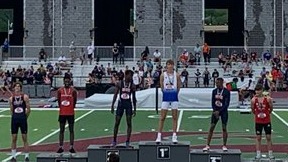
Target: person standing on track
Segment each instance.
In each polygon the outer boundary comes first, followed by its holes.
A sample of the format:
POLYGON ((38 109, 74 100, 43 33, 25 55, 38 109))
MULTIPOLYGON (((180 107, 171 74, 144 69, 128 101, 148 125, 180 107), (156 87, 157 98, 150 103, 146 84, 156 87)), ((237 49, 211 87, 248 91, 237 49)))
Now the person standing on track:
POLYGON ((221 117, 222 124, 223 142, 222 150, 224 151, 228 151, 227 147, 226 146, 228 135, 227 129, 228 115, 228 109, 230 102, 230 91, 227 90, 223 85, 223 78, 217 78, 216 81, 216 88, 212 92, 212 103, 213 112, 211 118, 211 123, 210 128, 208 134, 207 142, 206 147, 203 148, 203 151, 209 151, 210 147, 210 143, 213 135, 214 130, 219 119, 221 117))
POLYGON ((27 119, 28 119, 30 112, 30 104, 28 95, 22 93, 22 84, 20 83, 15 83, 14 88, 14 94, 9 98, 9 102, 11 114, 12 115, 11 120, 11 131, 12 137, 11 150, 12 160, 10 161, 16 161, 16 149, 17 139, 18 129, 20 128, 22 135, 22 139, 24 144, 25 160, 25 161, 29 161, 29 146, 27 137, 28 127, 27 119))
POLYGON ((63 144, 64 138, 64 134, 66 121, 67 121, 69 125, 70 139, 70 147, 69 151, 71 154, 76 153, 74 147, 73 148, 74 142, 74 117, 75 113, 74 110, 76 105, 77 99, 77 91, 72 87, 71 86, 71 78, 67 76, 65 77, 64 78, 64 87, 61 87, 57 92, 59 111, 59 117, 58 119, 60 128, 59 137, 59 148, 57 152, 58 153, 60 154, 64 152, 63 144))
POLYGON ((169 106, 171 106, 172 110, 173 131, 172 138, 172 142, 174 143, 178 143, 176 132, 177 131, 178 113, 178 96, 180 89, 181 85, 181 81, 180 76, 174 69, 174 61, 172 60, 167 60, 166 65, 167 69, 168 70, 161 74, 160 79, 160 85, 163 95, 163 97, 161 109, 161 116, 159 120, 158 131, 157 136, 156 143, 160 143, 162 139, 162 135, 161 135, 163 128, 165 119, 166 119, 167 114, 169 106))
POLYGON ((275 159, 272 153, 272 145, 271 134, 272 130, 271 121, 271 114, 273 110, 273 104, 272 99, 268 96, 264 96, 263 93, 263 87, 260 83, 255 87, 255 91, 256 95, 252 98, 251 103, 251 108, 254 115, 255 121, 256 141, 256 155, 255 159, 260 159, 261 157, 261 152, 260 150, 261 146, 262 130, 264 129, 266 136, 268 153, 268 157, 271 159, 275 159))
POLYGON ((137 103, 136 96, 136 87, 133 83, 132 77, 133 75, 133 71, 131 70, 126 70, 125 72, 124 79, 117 83, 116 86, 112 103, 111 108, 111 113, 114 114, 114 105, 116 101, 118 95, 119 93, 119 99, 117 108, 116 113, 114 129, 114 135, 112 143, 112 147, 115 147, 117 144, 117 136, 120 123, 125 110, 126 115, 127 129, 127 134, 126 147, 130 147, 130 138, 132 130, 132 116, 136 116, 136 101, 137 103), (133 104, 133 109, 132 107, 133 104))

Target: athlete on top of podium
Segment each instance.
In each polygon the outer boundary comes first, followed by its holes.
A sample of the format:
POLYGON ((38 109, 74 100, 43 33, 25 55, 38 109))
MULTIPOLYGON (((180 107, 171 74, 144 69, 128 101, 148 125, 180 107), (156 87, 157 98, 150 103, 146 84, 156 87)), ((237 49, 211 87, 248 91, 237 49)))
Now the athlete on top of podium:
POLYGON ((217 123, 218 123, 220 116, 221 118, 222 123, 223 139, 223 143, 222 150, 224 151, 228 151, 227 147, 226 146, 228 135, 227 131, 228 113, 228 109, 230 102, 230 91, 227 90, 223 85, 223 78, 217 78, 216 81, 216 88, 212 92, 212 106, 213 110, 211 118, 211 123, 210 128, 208 134, 207 143, 205 147, 204 146, 203 151, 209 151, 210 147, 210 144, 213 134, 215 128, 217 123))
POLYGON ((261 146, 262 130, 264 129, 266 136, 268 153, 268 157, 271 159, 275 159, 272 153, 272 145, 271 134, 272 132, 271 119, 270 115, 273 110, 273 104, 272 99, 268 96, 264 96, 263 93, 263 86, 259 83, 255 88, 256 95, 252 98, 251 103, 251 108, 254 115, 255 121, 256 141, 256 155, 255 159, 260 159, 261 157, 261 152, 260 150, 261 146))
POLYGON ((163 96, 161 108, 161 116, 159 119, 159 124, 157 136, 156 143, 160 143, 161 141, 161 135, 163 128, 164 122, 167 115, 168 109, 171 105, 172 111, 173 130, 172 141, 174 143, 178 143, 176 132, 177 130, 178 110, 178 95, 180 90, 181 84, 181 80, 179 75, 174 69, 174 61, 172 60, 167 60, 166 65, 166 72, 162 73, 160 77, 160 85, 162 92, 163 96))
POLYGON ((114 135, 112 143, 112 147, 115 147, 117 144, 117 136, 120 122, 125 110, 126 115, 127 127, 127 134, 126 147, 130 147, 130 138, 132 130, 132 116, 136 116, 136 101, 137 103, 135 91, 136 93, 136 87, 133 83, 132 77, 133 75, 133 71, 131 70, 126 70, 125 73, 124 80, 120 80, 116 85, 116 86, 112 103, 111 108, 111 113, 114 114, 114 105, 116 101, 118 94, 119 94, 118 106, 117 107, 115 120, 114 131, 114 135), (132 109, 132 102, 133 104, 133 108, 135 109, 132 109))

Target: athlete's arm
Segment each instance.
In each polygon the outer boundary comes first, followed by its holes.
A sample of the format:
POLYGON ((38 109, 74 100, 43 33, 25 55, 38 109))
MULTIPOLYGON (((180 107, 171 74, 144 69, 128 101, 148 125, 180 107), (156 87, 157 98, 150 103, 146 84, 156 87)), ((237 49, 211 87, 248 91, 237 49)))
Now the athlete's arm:
POLYGON ((179 74, 177 72, 177 89, 178 93, 179 93, 181 86, 181 79, 179 74))
POLYGON ((230 91, 229 91, 226 89, 224 89, 224 91, 226 95, 224 99, 224 103, 220 111, 227 111, 230 104, 230 98, 231 94, 230 96, 230 91))
POLYGON ((58 89, 57 94, 58 107, 60 108, 61 102, 61 96, 60 89, 58 89))
POLYGON ((76 107, 77 99, 77 92, 73 87, 73 92, 72 96, 73 94, 74 104, 74 109, 76 107))
POLYGON ((253 97, 251 101, 251 110, 254 115, 255 113, 255 107, 254 109, 255 98, 253 97))
POLYGON ((111 113, 115 112, 114 111, 114 105, 116 101, 118 93, 119 93, 119 88, 121 87, 118 85, 122 83, 120 82, 116 84, 113 98, 111 108, 111 113))
POLYGON ((160 77, 160 87, 163 92, 164 86, 163 84, 164 80, 164 74, 162 73, 160 77))
POLYGON ((268 99, 269 106, 270 110, 269 108, 270 112, 269 110, 270 114, 273 110, 273 102, 271 97, 266 98, 268 99))
POLYGON ((10 111, 11 115, 13 114, 13 110, 12 97, 10 97, 9 100, 10 111))
POLYGON ((132 99, 134 110, 135 112, 136 110, 136 105, 137 101, 136 96, 136 87, 133 83, 132 92, 132 99))
POLYGON ((213 101, 211 103, 213 111, 216 110, 215 100, 216 102, 215 97, 215 91, 216 93, 215 88, 212 92, 212 97, 211 101, 213 101))
POLYGON ((25 94, 24 96, 24 100, 26 104, 26 116, 29 117, 31 110, 30 105, 30 101, 28 95, 25 94))

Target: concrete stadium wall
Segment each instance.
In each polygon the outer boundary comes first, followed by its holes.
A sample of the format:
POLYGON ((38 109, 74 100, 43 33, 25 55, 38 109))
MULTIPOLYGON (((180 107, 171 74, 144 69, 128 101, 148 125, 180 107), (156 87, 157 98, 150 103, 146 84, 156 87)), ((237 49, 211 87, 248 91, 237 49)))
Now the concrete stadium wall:
MULTIPOLYGON (((62 0, 62 5, 60 0, 26 0, 26 29, 29 30, 29 35, 25 42, 25 46, 65 46, 69 46, 71 41, 75 41, 75 46, 87 46, 91 42, 89 30, 92 29, 92 4, 91 0, 62 0), (61 35, 61 16, 62 18, 62 37, 61 35), (54 12, 54 21, 53 18, 53 10, 54 12), (63 42, 61 44, 61 37, 63 42), (62 13, 60 12, 62 7, 62 13), (53 29, 53 24, 54 26, 54 32, 53 29)), ((27 48, 27 57, 33 57, 38 56, 38 50, 27 48)), ((60 52, 55 49, 58 57, 60 52)), ((47 49, 49 53, 53 49, 47 49)), ((68 48, 67 51, 65 49, 65 53, 68 52, 68 48)))
POLYGON ((200 32, 203 27, 202 22, 202 0, 172 0, 173 5, 172 6, 173 12, 171 12, 171 0, 166 0, 163 8, 163 2, 162 0, 149 1, 145 0, 137 0, 136 5, 137 11, 136 28, 138 31, 138 36, 136 39, 136 45, 139 46, 161 46, 164 44, 167 46, 193 46, 197 43, 202 43, 203 38, 200 36, 200 32), (163 9, 164 9, 166 19, 163 25, 163 9), (167 32, 163 33, 163 26, 166 31, 167 32))

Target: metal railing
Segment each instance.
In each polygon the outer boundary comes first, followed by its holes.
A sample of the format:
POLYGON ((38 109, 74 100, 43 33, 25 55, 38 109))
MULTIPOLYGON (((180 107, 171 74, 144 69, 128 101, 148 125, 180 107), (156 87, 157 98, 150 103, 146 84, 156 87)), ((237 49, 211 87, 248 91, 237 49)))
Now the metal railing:
MULTIPOLYGON (((17 60, 29 60, 34 59, 39 57, 39 53, 41 48, 45 48, 44 49, 47 54, 48 60, 54 60, 59 58, 60 56, 65 55, 66 58, 70 58, 69 51, 69 46, 44 46, 46 47, 40 46, 9 46, 9 51, 7 56, 2 59, 7 60, 12 59, 17 60)), ((140 57, 141 59, 141 54, 144 50, 146 46, 126 46, 125 48, 124 57, 125 55, 125 60, 130 61, 135 61, 139 60, 140 57)), ((94 57, 94 58, 99 57, 101 61, 102 60, 112 60, 112 46, 95 46, 94 57)), ((153 54, 157 48, 162 55, 161 57, 164 58, 172 58, 172 51, 171 47, 153 46, 149 46, 150 55, 154 55, 153 54)), ((87 55, 87 46, 76 46, 76 52, 78 57, 80 57, 80 52, 82 47, 87 55)))
MULTIPOLYGON (((44 48, 50 60, 54 60, 58 58, 62 55, 64 55, 68 58, 70 57, 69 52, 69 46, 44 46, 46 47, 38 46, 10 46, 8 54, 2 57, 5 60, 9 59, 28 60, 38 58, 40 49, 44 48)), ((287 53, 286 47, 282 47, 278 46, 277 47, 271 46, 216 46, 210 46, 211 52, 211 58, 217 58, 219 53, 223 51, 223 54, 231 54, 234 50, 238 53, 242 53, 243 49, 246 49, 248 53, 253 52, 257 52, 258 56, 261 56, 264 51, 269 50, 273 56, 277 51, 283 54, 287 53)), ((137 61, 141 58, 141 54, 144 50, 146 46, 125 46, 125 60, 130 61, 137 61)), ((95 46, 94 58, 98 57, 102 60, 112 60, 112 46, 95 46)), ((173 58, 173 49, 169 46, 165 47, 161 46, 149 46, 150 55, 151 57, 157 48, 164 59, 173 58)), ((176 50, 176 56, 179 56, 185 49, 189 52, 194 53, 194 46, 177 46, 175 52, 176 50)), ((80 57, 80 52, 82 47, 87 54, 87 46, 76 46, 76 52, 80 57)))

